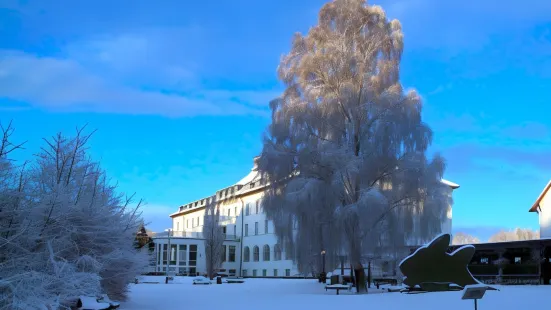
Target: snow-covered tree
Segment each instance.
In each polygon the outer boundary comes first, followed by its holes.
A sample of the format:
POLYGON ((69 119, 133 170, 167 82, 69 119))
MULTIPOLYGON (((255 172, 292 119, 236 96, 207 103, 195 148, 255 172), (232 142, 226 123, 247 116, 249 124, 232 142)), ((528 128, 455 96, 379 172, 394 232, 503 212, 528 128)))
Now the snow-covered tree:
POLYGON ((437 155, 430 161, 425 154, 432 139, 432 131, 421 119, 422 102, 420 96, 413 90, 405 92, 399 80, 399 68, 403 47, 401 25, 397 20, 389 21, 381 7, 368 5, 362 0, 335 0, 323 6, 319 14, 318 24, 310 29, 307 35, 295 34, 291 51, 282 57, 278 70, 279 77, 286 86, 281 97, 271 102, 272 120, 265 137, 259 168, 271 186, 264 200, 266 213, 274 222, 278 236, 294 255, 300 269, 305 273, 312 256, 318 256, 322 250, 326 250, 329 265, 335 263, 336 254, 346 255, 354 270, 358 292, 366 291, 365 276, 362 266, 364 256, 398 247, 410 239, 427 240, 441 231, 441 220, 450 201, 449 188, 441 182, 444 166, 444 160, 437 155))
POLYGON ((222 256, 224 255, 223 247, 223 243, 225 239, 225 235, 223 231, 223 228, 220 224, 220 211, 214 198, 215 197, 211 197, 205 209, 203 225, 203 235, 205 242, 205 249, 207 273, 209 278, 212 279, 215 273, 220 267, 223 260, 222 256))
POLYGON ((147 256, 133 249, 133 240, 142 220, 138 211, 140 203, 133 207, 131 198, 125 199, 108 180, 105 172, 94 162, 89 159, 86 152, 86 144, 91 135, 85 135, 81 129, 74 138, 67 138, 60 134, 45 140, 46 144, 37 155, 34 165, 18 174, 16 170, 11 170, 11 183, 1 188, 0 197, 12 197, 10 201, 17 206, 0 205, 0 210, 13 210, 6 220, 4 212, 0 212, 0 221, 12 223, 9 230, 3 230, 0 239, 0 309, 55 309, 72 305, 80 295, 92 296, 104 292, 117 299, 124 300, 128 284, 147 264, 147 256))
POLYGON ((463 245, 476 244, 481 242, 479 238, 462 232, 457 232, 459 233, 454 234, 452 241, 453 246, 454 245, 463 245))
POLYGON ((539 239, 539 232, 529 229, 520 228, 516 228, 513 230, 507 231, 503 230, 493 235, 489 238, 489 242, 500 242, 517 241, 530 240, 539 239))

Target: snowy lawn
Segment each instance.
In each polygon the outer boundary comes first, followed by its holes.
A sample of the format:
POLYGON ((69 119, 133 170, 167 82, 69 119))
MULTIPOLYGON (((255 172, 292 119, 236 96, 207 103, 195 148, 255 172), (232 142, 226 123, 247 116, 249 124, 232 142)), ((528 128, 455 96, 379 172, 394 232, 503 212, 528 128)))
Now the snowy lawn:
MULTIPOLYGON (((324 286, 315 280, 277 279, 246 279, 245 284, 232 284, 192 285, 190 277, 176 277, 173 284, 164 284, 164 277, 143 277, 145 281, 157 281, 161 284, 138 284, 131 287, 130 299, 121 305, 120 309, 134 310, 160 310, 201 309, 205 307, 228 310, 235 309, 289 310, 296 309, 341 309, 350 307, 379 310, 398 309, 447 310, 474 309, 473 301, 460 300, 462 292, 444 292, 417 294, 388 293, 372 288, 367 295, 357 295, 341 291, 341 295, 337 296, 335 291, 325 291, 324 286)), ((478 302, 479 310, 528 309, 540 309, 551 293, 551 286, 501 286, 499 291, 488 291, 483 299, 478 302)))

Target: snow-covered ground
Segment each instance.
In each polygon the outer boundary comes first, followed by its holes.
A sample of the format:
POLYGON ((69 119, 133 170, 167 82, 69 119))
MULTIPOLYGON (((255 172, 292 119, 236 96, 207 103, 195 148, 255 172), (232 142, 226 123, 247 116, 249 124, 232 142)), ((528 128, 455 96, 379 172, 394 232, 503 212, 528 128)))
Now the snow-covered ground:
MULTIPOLYGON (((161 282, 157 284, 138 284, 131 287, 130 299, 122 305, 120 309, 127 310, 160 310, 201 309, 205 308, 229 310, 236 309, 243 310, 247 309, 278 310, 307 309, 340 309, 352 307, 359 309, 396 309, 451 310, 474 309, 473 300, 461 300, 461 292, 450 292, 417 294, 385 293, 372 288, 367 295, 355 295, 343 291, 338 297, 333 290, 326 292, 323 285, 314 280, 278 279, 246 279, 245 284, 233 284, 191 285, 192 278, 177 276, 173 284, 164 284, 164 277, 143 277, 142 281, 161 282)), ((528 309, 544 309, 551 292, 551 286, 501 286, 499 291, 488 291, 483 299, 478 302, 479 310, 528 309)))

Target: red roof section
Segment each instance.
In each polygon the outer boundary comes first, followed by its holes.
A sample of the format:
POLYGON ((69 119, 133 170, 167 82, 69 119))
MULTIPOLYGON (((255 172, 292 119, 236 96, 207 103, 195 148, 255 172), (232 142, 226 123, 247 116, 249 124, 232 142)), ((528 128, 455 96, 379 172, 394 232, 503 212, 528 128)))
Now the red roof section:
POLYGON ((551 180, 546 186, 533 205, 530 209, 529 212, 538 212, 538 210, 537 209, 541 201, 547 193, 551 188, 551 180))

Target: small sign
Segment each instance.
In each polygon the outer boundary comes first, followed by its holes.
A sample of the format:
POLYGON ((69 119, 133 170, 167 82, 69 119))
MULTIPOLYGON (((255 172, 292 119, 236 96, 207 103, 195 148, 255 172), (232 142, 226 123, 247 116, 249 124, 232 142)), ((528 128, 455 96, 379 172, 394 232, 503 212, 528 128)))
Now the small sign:
POLYGON ((473 299, 482 299, 485 294, 487 290, 487 286, 477 285, 469 285, 464 287, 462 299, 464 300, 473 299))

